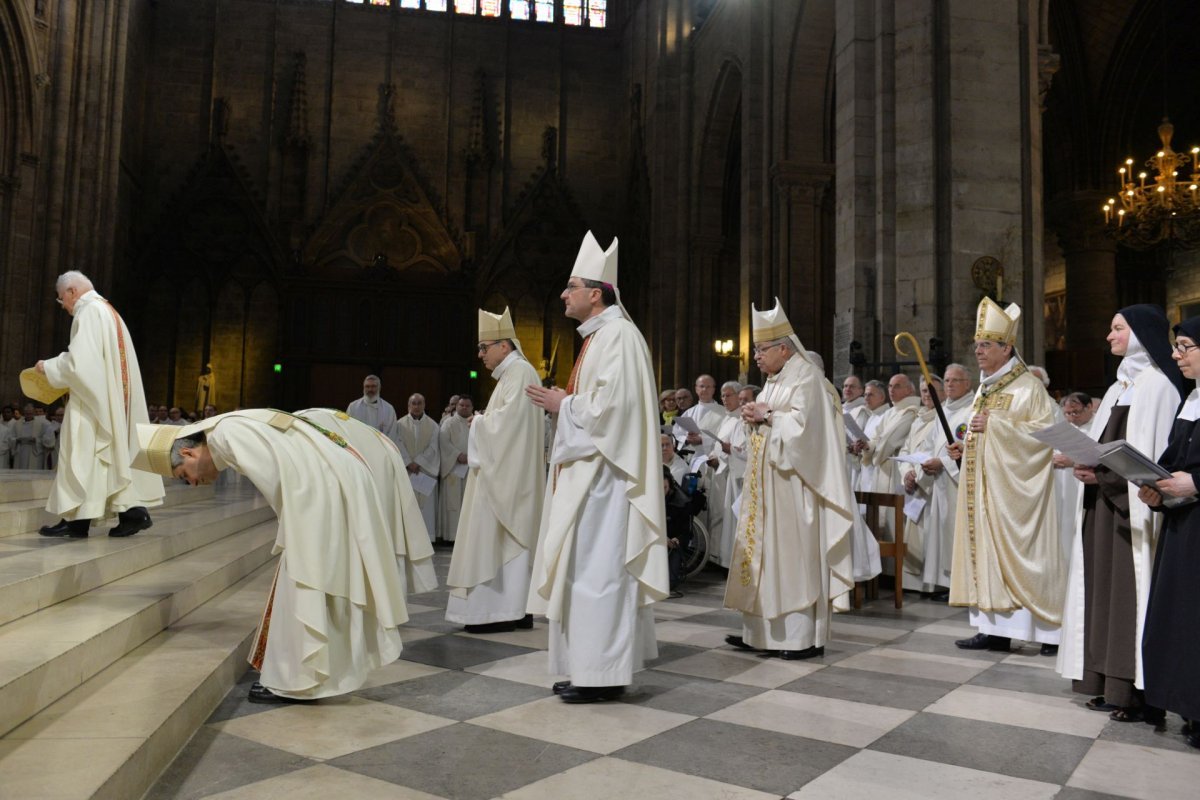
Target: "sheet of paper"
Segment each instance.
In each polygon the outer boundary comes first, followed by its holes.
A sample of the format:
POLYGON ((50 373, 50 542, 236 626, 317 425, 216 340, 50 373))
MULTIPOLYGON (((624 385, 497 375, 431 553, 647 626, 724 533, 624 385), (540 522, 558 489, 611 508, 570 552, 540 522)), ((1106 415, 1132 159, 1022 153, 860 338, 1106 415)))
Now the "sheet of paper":
POLYGON ((1069 422, 1063 421, 1047 427, 1031 434, 1035 439, 1064 454, 1077 464, 1094 466, 1100 463, 1101 451, 1096 442, 1069 422))
POLYGON ((850 440, 865 440, 868 438, 849 412, 844 412, 843 416, 846 435, 850 440))
POLYGON ((926 500, 915 494, 907 496, 904 505, 904 513, 907 518, 915 523, 919 521, 920 516, 926 504, 926 500))
POLYGON ((414 491, 424 496, 428 496, 432 493, 436 486, 436 480, 422 472, 410 474, 410 478, 414 491))
POLYGON ((702 455, 697 455, 692 458, 689 464, 689 470, 692 472, 701 472, 706 465, 709 456, 701 454, 702 455))
POLYGON ((919 466, 932 458, 931 454, 919 451, 908 454, 891 457, 891 460, 899 462, 911 464, 919 466))
POLYGON ((700 433, 701 430, 693 418, 680 416, 674 419, 674 426, 683 430, 689 433, 700 433))
POLYGON ((468 464, 460 463, 461 464, 456 464, 451 473, 460 479, 466 479, 468 472, 468 464))

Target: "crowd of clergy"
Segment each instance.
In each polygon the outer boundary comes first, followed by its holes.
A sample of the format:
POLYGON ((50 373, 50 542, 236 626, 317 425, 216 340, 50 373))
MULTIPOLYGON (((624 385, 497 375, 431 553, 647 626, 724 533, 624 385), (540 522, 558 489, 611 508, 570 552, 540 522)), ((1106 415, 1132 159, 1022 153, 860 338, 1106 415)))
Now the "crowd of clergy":
POLYGON ((242 473, 262 492, 277 513, 279 565, 250 661, 262 673, 250 696, 257 702, 307 702, 356 689, 371 670, 399 656, 407 594, 437 588, 431 557, 435 540, 453 543, 445 618, 479 635, 532 627, 534 614, 549 620, 549 673, 568 677, 552 688, 567 703, 617 699, 656 650, 652 604, 679 592, 668 554, 681 543, 667 527, 671 487, 701 488, 709 500, 697 519, 708 534, 708 558, 727 573, 724 605, 742 613, 742 629, 727 636, 728 645, 788 661, 822 657, 835 611, 847 609, 855 586, 882 574, 879 542, 899 539, 888 514, 866 524, 867 497, 898 497, 904 513, 896 592, 912 591, 965 608, 976 635, 955 642, 959 648, 1007 651, 1015 640, 1036 645, 1092 709, 1119 721, 1163 725, 1168 709, 1183 716, 1188 744, 1200 744, 1200 609, 1193 576, 1200 565, 1200 515, 1195 515, 1200 453, 1191 436, 1200 412, 1200 317, 1171 326, 1156 305, 1129 306, 1114 315, 1107 341, 1120 363, 1116 380, 1100 400, 1075 391, 1054 402, 1045 370, 1026 364, 1014 346, 1021 310, 985 299, 978 305, 972 367, 956 363, 918 378, 898 371, 884 381, 846 375, 835 389, 819 356, 803 347, 781 306, 750 312, 754 355, 762 386, 698 376, 693 389, 657 390, 648 345, 619 299, 616 240, 606 250, 588 233, 562 295, 565 315, 579 323, 580 345, 567 387, 545 386, 521 349, 510 313, 478 312, 478 357, 497 383, 484 409, 460 394, 435 419, 421 394, 409 396, 403 417, 381 395, 381 380, 370 374, 346 412, 318 408, 292 413, 265 409, 212 413, 189 424, 150 419, 130 341, 120 316, 79 273, 66 273, 56 287, 60 302, 75 317, 69 351, 31 367, 30 396, 71 391, 49 510, 64 520, 41 531, 48 536, 87 536, 90 519, 161 504, 161 476, 208 484, 225 468, 242 473), (1162 467, 1164 477, 1128 479, 1101 463, 1077 463, 1049 443, 1074 436, 1112 452, 1121 443, 1162 467))
POLYGON ((57 462, 60 431, 65 412, 61 405, 49 412, 44 405, 26 402, 4 405, 0 422, 0 470, 53 470, 57 462))

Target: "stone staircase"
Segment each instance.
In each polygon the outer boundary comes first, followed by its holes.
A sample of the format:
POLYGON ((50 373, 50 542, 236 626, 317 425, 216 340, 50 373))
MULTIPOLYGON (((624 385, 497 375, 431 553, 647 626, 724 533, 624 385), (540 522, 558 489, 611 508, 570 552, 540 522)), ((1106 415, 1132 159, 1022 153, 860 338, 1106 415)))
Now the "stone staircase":
POLYGON ((153 528, 119 540, 104 535, 115 520, 94 523, 87 540, 40 537, 36 527, 53 520, 43 510, 50 483, 49 472, 0 472, 0 798, 71 800, 78 798, 139 799, 247 668, 245 660, 273 574, 272 547, 277 529, 273 512, 248 482, 236 480, 213 488, 170 483, 164 507, 152 509, 153 528))

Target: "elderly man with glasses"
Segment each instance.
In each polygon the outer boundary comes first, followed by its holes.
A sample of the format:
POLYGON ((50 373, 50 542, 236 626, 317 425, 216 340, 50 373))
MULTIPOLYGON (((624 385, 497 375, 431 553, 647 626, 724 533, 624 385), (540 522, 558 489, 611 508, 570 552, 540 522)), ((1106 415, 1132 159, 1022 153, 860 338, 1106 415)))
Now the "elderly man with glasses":
POLYGON ((36 368, 53 388, 70 391, 71 401, 67 406, 60 434, 59 458, 46 509, 61 518, 58 524, 41 527, 41 535, 87 538, 91 521, 115 512, 120 520, 108 535, 124 538, 152 526, 147 507, 161 505, 165 493, 161 477, 130 467, 138 448, 136 424, 150 422, 137 357, 128 328, 114 307, 96 291, 88 278, 76 270, 61 274, 56 282, 57 302, 74 318, 67 352, 37 363, 36 368))

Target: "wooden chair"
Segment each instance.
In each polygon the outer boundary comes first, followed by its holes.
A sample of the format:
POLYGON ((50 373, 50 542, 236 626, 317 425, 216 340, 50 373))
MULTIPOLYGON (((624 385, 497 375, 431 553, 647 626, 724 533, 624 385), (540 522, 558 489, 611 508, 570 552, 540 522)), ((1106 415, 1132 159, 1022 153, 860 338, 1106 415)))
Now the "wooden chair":
MULTIPOLYGON (((905 499, 903 495, 872 492, 855 492, 857 502, 866 507, 864 517, 868 528, 879 542, 880 557, 890 557, 894 559, 895 608, 900 609, 903 605, 903 597, 902 578, 906 549, 904 538, 904 515, 903 510, 905 499), (880 515, 887 509, 892 509, 894 516, 893 526, 895 534, 893 542, 882 541, 880 533, 881 524, 880 515)), ((878 578, 856 583, 853 595, 853 608, 861 608, 864 594, 870 599, 875 599, 878 595, 878 578)))

